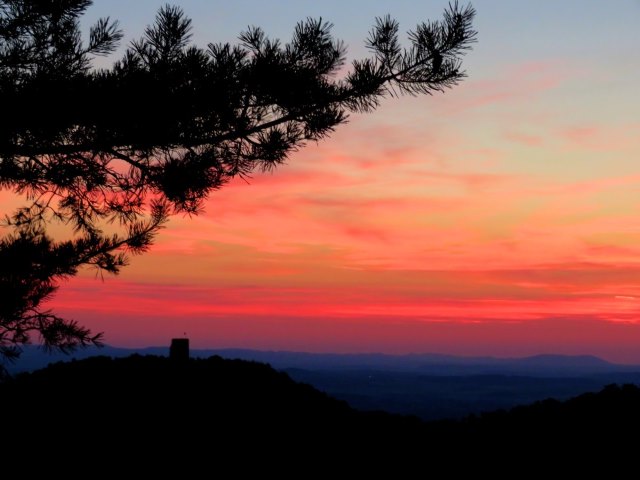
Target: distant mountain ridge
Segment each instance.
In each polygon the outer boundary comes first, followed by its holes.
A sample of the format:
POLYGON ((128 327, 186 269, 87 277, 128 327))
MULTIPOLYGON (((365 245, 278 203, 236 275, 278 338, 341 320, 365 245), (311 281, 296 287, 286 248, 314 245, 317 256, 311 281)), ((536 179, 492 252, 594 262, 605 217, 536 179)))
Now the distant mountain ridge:
MULTIPOLYGON (((591 355, 564 355, 544 354, 519 358, 469 357, 438 354, 420 354, 392 355, 379 353, 351 354, 313 353, 282 351, 268 351, 244 349, 191 349, 191 356, 203 359, 216 354, 224 358, 249 360, 267 363, 278 369, 334 370, 359 369, 386 371, 398 371, 447 376, 468 375, 521 375, 541 377, 558 377, 591 375, 609 373, 640 372, 640 365, 625 365, 612 363, 591 355)), ((164 356, 168 355, 168 347, 153 347, 130 349, 107 346, 100 349, 90 348, 78 351, 69 356, 60 354, 48 354, 36 347, 28 346, 17 363, 8 367, 12 372, 27 371, 45 367, 49 363, 73 358, 80 359, 96 355, 105 355, 115 357, 127 356, 133 353, 159 355, 164 356)))
MULTIPOLYGON (((360 410, 373 411, 381 410, 406 415, 415 415, 425 420, 457 418, 492 410, 509 408, 550 398, 562 400, 590 391, 597 391, 610 383, 627 383, 640 384, 640 366, 617 365, 593 356, 539 355, 519 358, 463 357, 435 354, 390 355, 380 354, 321 354, 280 351, 263 351, 243 349, 195 349, 191 351, 192 358, 208 358, 215 355, 225 358, 262 362, 286 373, 295 380, 306 383, 360 410)), ((81 350, 70 356, 46 354, 36 347, 28 347, 17 364, 9 366, 13 373, 43 368, 50 363, 99 355, 117 358, 126 357, 133 353, 167 357, 168 347, 152 347, 141 349, 129 349, 113 347, 81 350)))

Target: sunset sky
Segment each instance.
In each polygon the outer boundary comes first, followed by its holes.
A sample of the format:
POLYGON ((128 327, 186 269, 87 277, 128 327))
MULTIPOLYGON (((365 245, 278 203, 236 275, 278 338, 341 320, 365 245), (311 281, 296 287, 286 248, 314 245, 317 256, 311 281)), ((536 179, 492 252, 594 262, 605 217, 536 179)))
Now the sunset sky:
MULTIPOLYGON (((327 140, 305 147, 274 173, 256 173, 250 182, 237 181, 212 195, 203 214, 195 218, 174 217, 149 253, 136 258, 119 276, 99 280, 91 270, 64 284, 50 307, 106 335, 106 342, 118 346, 167 345, 171 337, 187 334, 195 347, 232 347, 323 352, 427 352, 472 355, 519 356, 542 353, 593 354, 615 361, 640 363, 640 1, 476 0, 478 42, 464 60, 469 79, 442 95, 387 99, 374 114, 354 115, 327 140)), ((334 34, 348 45, 350 59, 368 55, 362 44, 376 17, 389 13, 398 20, 404 33, 421 20, 438 18, 448 3, 440 0, 408 1, 190 1, 177 1, 193 19, 195 44, 233 40, 249 25, 261 25, 270 36, 288 40, 297 21, 311 15, 334 22, 334 34)), ((139 36, 165 0, 97 0, 83 20, 87 26, 101 15, 119 19, 129 41, 139 36)))

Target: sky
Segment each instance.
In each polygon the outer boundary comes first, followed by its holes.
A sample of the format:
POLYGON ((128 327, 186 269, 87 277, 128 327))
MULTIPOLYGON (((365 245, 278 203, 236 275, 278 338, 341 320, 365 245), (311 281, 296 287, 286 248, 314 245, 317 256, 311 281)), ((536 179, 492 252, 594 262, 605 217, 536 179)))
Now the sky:
MULTIPOLYGON (((521 356, 544 353, 593 354, 617 362, 640 362, 640 68, 640 1, 476 0, 478 41, 463 61, 469 77, 461 84, 441 95, 386 99, 373 114, 354 115, 328 139, 301 149, 273 173, 256 173, 249 182, 238 180, 212 195, 200 217, 174 217, 149 253, 134 258, 118 277, 97 278, 92 270, 64 283, 49 307, 104 334, 108 344, 133 347, 168 344, 170 338, 187 334, 194 347, 230 347, 321 352, 445 353, 463 355, 521 356)), ((419 21, 439 18, 447 1, 190 1, 176 1, 193 20, 195 44, 232 41, 249 25, 259 25, 271 36, 287 41, 297 21, 319 16, 334 23, 334 35, 347 43, 349 60, 367 55, 363 42, 376 17, 390 13, 406 33, 419 21)), ((125 43, 140 36, 164 1, 96 0, 83 20, 87 26, 103 15, 118 19, 126 33, 125 43)))

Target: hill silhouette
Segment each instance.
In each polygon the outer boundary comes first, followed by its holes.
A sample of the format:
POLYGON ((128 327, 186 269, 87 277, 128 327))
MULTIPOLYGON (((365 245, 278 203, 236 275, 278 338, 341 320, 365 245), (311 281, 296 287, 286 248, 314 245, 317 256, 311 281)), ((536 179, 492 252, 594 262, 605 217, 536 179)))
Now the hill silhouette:
POLYGON ((55 363, 44 369, 18 375, 13 379, 0 385, 0 408, 2 412, 26 412, 22 415, 5 415, 3 430, 17 432, 17 436, 1 438, 2 452, 18 444, 33 444, 33 432, 46 432, 56 441, 49 448, 65 445, 89 455, 106 451, 136 462, 157 462, 158 457, 189 463, 210 459, 213 451, 217 463, 223 461, 226 455, 241 452, 251 457, 260 454, 294 455, 298 458, 318 459, 326 455, 348 455, 353 461, 359 452, 382 451, 386 435, 397 438, 410 433, 413 437, 424 427, 418 419, 379 413, 360 413, 308 385, 296 383, 285 374, 260 363, 211 357, 207 359, 191 359, 186 363, 175 363, 165 357, 133 355, 125 358, 95 357, 77 361, 55 363))
POLYGON ((561 461, 565 464, 584 461, 587 454, 598 453, 588 462, 609 461, 608 451, 616 451, 615 462, 619 467, 629 446, 628 434, 637 432, 640 425, 640 389, 634 385, 610 386, 598 393, 586 394, 564 402, 548 400, 506 411, 488 413, 458 421, 423 422, 415 418, 382 413, 362 413, 308 385, 297 383, 265 364, 214 357, 177 363, 164 357, 135 355, 125 358, 94 357, 84 360, 53 364, 44 369, 20 375, 0 385, 0 405, 3 421, 0 445, 5 455, 14 455, 26 445, 63 460, 73 451, 73 460, 98 457, 112 463, 128 462, 149 467, 161 465, 223 465, 232 461, 239 474, 259 460, 264 470, 293 471, 298 464, 313 465, 314 471, 347 465, 362 472, 386 468, 412 468, 429 466, 429 471, 464 472, 509 471, 505 460, 526 462, 535 468, 561 461))

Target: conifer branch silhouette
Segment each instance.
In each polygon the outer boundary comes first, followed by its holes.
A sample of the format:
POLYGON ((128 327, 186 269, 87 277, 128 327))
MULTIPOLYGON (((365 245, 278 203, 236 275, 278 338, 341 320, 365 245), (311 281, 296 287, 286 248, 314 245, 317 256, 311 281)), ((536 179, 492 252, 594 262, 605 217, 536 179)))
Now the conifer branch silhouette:
POLYGON ((102 18, 90 29, 88 45, 82 43, 79 19, 92 1, 0 0, 0 152, 0 187, 26 196, 28 204, 5 217, 4 224, 9 233, 0 240, 0 355, 13 359, 36 332, 46 347, 68 350, 80 345, 98 344, 102 337, 41 307, 55 293, 61 280, 74 276, 83 265, 114 275, 126 264, 128 255, 146 252, 171 214, 199 214, 208 196, 233 178, 276 167, 307 143, 324 139, 353 112, 372 112, 384 96, 431 94, 453 86, 465 77, 460 58, 475 40, 473 7, 451 3, 440 20, 421 23, 408 35, 409 47, 400 46, 398 23, 389 16, 377 19, 366 42, 372 57, 353 61, 347 73, 339 75, 345 64, 346 46, 331 36, 332 23, 310 17, 297 25, 288 44, 268 38, 261 28, 252 27, 240 35, 238 45, 211 43, 204 49, 191 44, 191 21, 179 7, 165 5, 140 39, 132 42, 121 59, 108 69, 92 69, 93 57, 112 53, 124 35, 116 22, 102 18), (54 237, 50 229, 54 223, 70 228, 69 239, 54 237))

